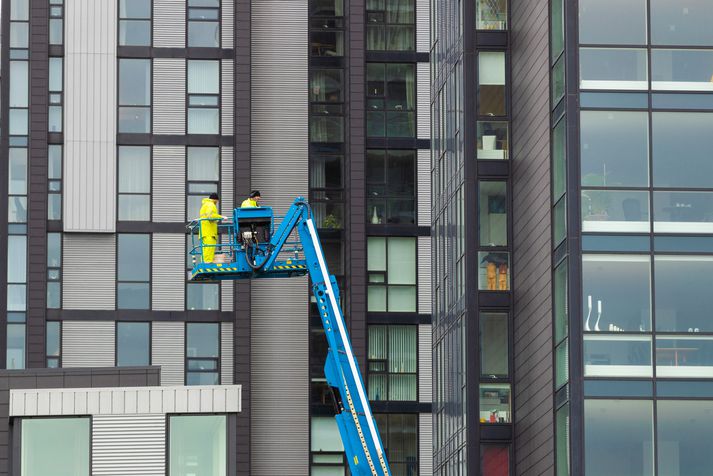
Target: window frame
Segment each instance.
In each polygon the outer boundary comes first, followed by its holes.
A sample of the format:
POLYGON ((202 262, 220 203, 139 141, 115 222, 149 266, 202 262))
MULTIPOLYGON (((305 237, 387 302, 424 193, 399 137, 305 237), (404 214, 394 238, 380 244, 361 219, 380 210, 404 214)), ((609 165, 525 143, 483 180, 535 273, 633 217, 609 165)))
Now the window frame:
POLYGON ((185 122, 184 126, 187 135, 213 136, 222 134, 222 99, 223 77, 222 79, 223 67, 222 60, 209 58, 203 59, 194 58, 185 60, 185 75, 186 79, 185 88, 185 122), (191 63, 199 63, 197 62, 206 63, 211 62, 217 64, 217 91, 215 94, 211 93, 194 93, 190 92, 189 72, 191 63), (211 133, 197 132, 191 131, 190 127, 191 121, 190 122, 191 111, 202 111, 215 111, 217 115, 217 126, 215 132, 211 133), (215 105, 208 104, 191 105, 191 98, 215 98, 215 105))
POLYGON ((194 417, 217 416, 224 417, 225 421, 225 447, 226 451, 225 472, 225 476, 235 473, 235 468, 231 467, 231 458, 229 454, 231 449, 235 447, 235 441, 231 437, 231 433, 230 429, 234 421, 231 414, 227 413, 214 412, 210 413, 182 412, 177 412, 173 413, 165 413, 166 444, 165 452, 166 456, 165 463, 166 461, 165 475, 171 476, 171 437, 171 421, 172 417, 194 417))
POLYGON ((144 223, 153 221, 153 151, 153 147, 149 145, 125 145, 117 144, 117 153, 116 157, 117 161, 116 188, 117 192, 116 209, 116 222, 125 222, 144 223), (127 148, 146 148, 148 152, 149 182, 149 193, 125 192, 121 192, 120 185, 120 180, 121 174, 120 170, 121 164, 121 149, 126 147, 127 148), (148 218, 145 220, 120 220, 120 200, 122 196, 131 196, 148 197, 148 218))
POLYGON ((368 2, 365 10, 366 20, 366 44, 365 48, 367 51, 384 52, 415 52, 417 48, 416 46, 417 36, 417 23, 416 0, 408 0, 412 7, 413 22, 405 23, 392 23, 388 21, 388 4, 395 0, 381 0, 384 5, 384 10, 372 10, 368 9, 368 2), (394 49, 388 48, 389 42, 388 38, 390 29, 396 26, 401 27, 412 27, 410 48, 404 49, 394 49), (384 49, 369 48, 369 30, 373 28, 380 28, 383 40, 384 49), (371 21, 369 17, 373 18, 380 14, 384 16, 382 21, 371 21))
MULTIPOLYGON (((416 67, 417 63, 407 62, 367 62, 365 78, 366 84, 366 100, 367 104, 366 111, 366 132, 367 138, 411 139, 416 139, 418 135, 417 108, 418 108, 417 90, 418 74, 416 67), (390 101, 389 86, 389 69, 403 66, 407 66, 413 71, 413 104, 411 108, 392 108, 388 106, 390 101), (394 114, 408 114, 413 125, 413 134, 407 135, 390 135, 388 125, 393 120, 394 114), (370 93, 368 69, 370 65, 377 65, 383 67, 383 79, 381 86, 384 92, 378 95, 376 90, 374 94, 370 93), (375 135, 370 134, 369 126, 370 120, 368 116, 380 114, 383 121, 383 132, 375 135), (373 102, 380 102, 381 107, 374 109, 368 105, 373 102)), ((405 83, 409 76, 403 78, 405 83)), ((408 98, 408 90, 406 94, 408 98)))
POLYGON ((367 204, 367 220, 371 225, 408 226, 418 226, 418 149, 386 149, 368 148, 366 152, 367 159, 370 153, 383 153, 384 179, 382 182, 370 182, 368 172, 366 178, 367 204), (393 223, 389 221, 389 210, 394 201, 406 201, 407 197, 390 193, 392 189, 389 185, 389 178, 390 162, 405 158, 405 154, 402 156, 392 156, 390 152, 407 152, 411 153, 413 173, 412 177, 413 181, 413 194, 407 199, 412 202, 413 221, 410 223, 393 223), (384 213, 379 223, 374 223, 372 211, 376 200, 383 201, 384 207, 384 213), (383 186, 384 193, 376 198, 370 198, 370 187, 376 187, 383 186))
POLYGON ((407 313, 411 314, 419 312, 418 299, 418 288, 419 284, 418 267, 418 238, 414 236, 367 236, 367 313, 407 313), (415 272, 415 282, 413 285, 409 284, 389 284, 388 255, 388 241, 394 238, 406 238, 414 240, 415 255, 414 260, 415 272), (415 290, 414 303, 414 311, 390 311, 388 292, 390 287, 412 288, 415 290), (385 251, 384 255, 385 259, 384 266, 385 270, 369 270, 368 265, 368 243, 369 239, 383 239, 384 243, 385 251), (369 311, 368 290, 370 286, 381 286, 385 288, 385 310, 381 311, 369 311), (372 274, 381 274, 384 278, 383 282, 370 282, 370 276, 372 274))
POLYGON ((221 385, 222 370, 221 363, 222 351, 223 353, 221 338, 222 327, 221 322, 208 322, 186 321, 184 325, 184 385, 191 386, 195 384, 188 384, 189 374, 216 374, 217 382, 213 385, 221 385), (211 325, 217 327, 217 357, 189 357, 188 349, 189 329, 189 325, 211 325), (191 361, 204 362, 215 362, 215 370, 189 370, 191 361))
POLYGON ((116 122, 117 134, 153 134, 153 75, 154 71, 153 58, 139 57, 125 57, 117 56, 117 83, 116 122), (123 105, 121 102, 121 64, 122 60, 132 60, 147 61, 149 66, 148 79, 148 104, 140 105, 123 105), (135 109, 142 109, 147 110, 148 124, 147 130, 143 132, 125 131, 121 130, 121 116, 122 108, 135 109))
POLYGON ((48 368, 62 368, 62 334, 63 330, 62 321, 60 320, 46 320, 45 335, 45 366, 48 368), (47 326, 51 323, 56 323, 58 327, 58 336, 59 340, 58 345, 58 355, 50 355, 48 352, 48 344, 47 337, 48 333, 47 330, 47 326), (57 363, 56 367, 50 367, 50 361, 56 359, 57 363))
POLYGON ((124 0, 117 0, 117 47, 153 47, 153 41, 154 37, 153 32, 153 26, 154 8, 153 1, 149 2, 149 17, 121 17, 121 2, 124 0), (135 44, 127 45, 121 43, 121 28, 122 22, 130 22, 132 21, 148 21, 149 25, 149 40, 148 44, 134 45, 135 44))
POLYGON ((185 48, 217 48, 222 48, 222 2, 217 0, 217 6, 190 6, 191 0, 187 0, 185 7, 185 23, 186 27, 185 34, 185 48), (191 23, 217 23, 217 45, 213 46, 193 45, 190 44, 190 31, 191 23), (215 12, 217 15, 215 20, 209 19, 191 19, 191 12, 205 12, 215 12))
POLYGON ((367 327, 367 395, 369 391, 370 376, 385 376, 386 388, 386 396, 375 400, 370 399, 370 401, 381 402, 419 402, 419 373, 420 369, 419 360, 419 332, 418 325, 412 324, 400 324, 392 323, 390 324, 368 324, 367 327), (415 372, 404 372, 390 371, 389 366, 390 332, 396 327, 408 327, 413 328, 415 336, 414 360, 415 364, 415 372), (392 377, 403 376, 412 376, 414 377, 414 398, 411 400, 398 400, 390 398, 391 390, 391 383, 392 377), (372 328, 384 328, 386 358, 382 359, 371 358, 369 350, 369 330, 372 328), (383 364, 385 370, 372 370, 372 364, 383 364))
POLYGON ((148 324, 148 353, 147 351, 148 358, 148 362, 145 366, 152 366, 152 355, 153 321, 133 321, 117 320, 115 322, 114 357, 115 367, 133 367, 134 365, 129 366, 127 365, 119 365, 119 341, 118 337, 119 333, 119 326, 123 324, 148 324))
POLYGON ((151 264, 151 258, 153 255, 153 233, 116 233, 115 248, 116 258, 115 271, 116 275, 115 286, 115 306, 117 310, 135 311, 142 310, 152 310, 152 294, 153 270, 151 264), (120 251, 119 243, 121 235, 138 235, 147 237, 148 245, 148 254, 149 260, 146 264, 148 271, 148 281, 120 280, 119 275, 120 251), (132 308, 120 307, 119 300, 119 284, 146 284, 148 288, 148 302, 146 308, 132 308))

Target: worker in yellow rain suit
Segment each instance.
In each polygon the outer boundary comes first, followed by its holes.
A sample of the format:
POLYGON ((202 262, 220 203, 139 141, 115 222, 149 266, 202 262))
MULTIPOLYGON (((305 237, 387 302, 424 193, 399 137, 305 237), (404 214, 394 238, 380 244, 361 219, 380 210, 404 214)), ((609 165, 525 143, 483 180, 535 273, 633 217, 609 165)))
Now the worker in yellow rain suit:
POLYGON ((259 206, 259 202, 261 198, 260 192, 258 190, 254 190, 247 199, 242 202, 241 207, 242 208, 248 208, 257 207, 259 206))
POLYGON ((220 197, 215 193, 212 193, 209 197, 202 200, 202 205, 200 210, 201 226, 201 232, 203 248, 202 247, 203 262, 208 263, 213 262, 217 241, 218 233, 218 223, 215 219, 225 219, 218 212, 217 205, 220 197))

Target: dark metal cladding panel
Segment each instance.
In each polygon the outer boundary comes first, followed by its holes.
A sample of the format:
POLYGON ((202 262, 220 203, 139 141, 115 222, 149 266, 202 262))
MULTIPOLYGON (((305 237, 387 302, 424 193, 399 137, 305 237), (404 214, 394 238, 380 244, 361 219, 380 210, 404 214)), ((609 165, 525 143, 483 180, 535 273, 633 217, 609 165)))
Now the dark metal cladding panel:
POLYGON ((516 268, 514 288, 514 362, 516 386, 514 401, 515 428, 514 473, 519 476, 554 475, 554 452, 552 402, 552 355, 550 190, 548 0, 522 0, 512 3, 512 46, 513 182, 514 263, 516 268))

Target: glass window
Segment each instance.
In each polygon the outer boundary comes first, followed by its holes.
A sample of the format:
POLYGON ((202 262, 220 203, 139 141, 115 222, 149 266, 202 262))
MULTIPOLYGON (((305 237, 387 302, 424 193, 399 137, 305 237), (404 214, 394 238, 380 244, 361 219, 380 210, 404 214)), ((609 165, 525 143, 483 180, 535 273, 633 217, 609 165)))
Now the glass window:
POLYGON ((510 445, 492 445, 490 444, 481 446, 481 456, 480 460, 481 470, 480 474, 483 476, 510 476, 510 445))
POLYGON ((220 47, 220 35, 219 0, 188 0, 188 24, 187 47, 211 47, 215 48, 220 47))
POLYGON ((631 0, 622 2, 618 0, 579 0, 579 44, 610 44, 633 45, 643 45, 647 43, 647 9, 646 0, 631 0))
MULTIPOLYGON (((24 312, 23 315, 23 323, 7 323, 7 341, 6 364, 7 369, 25 369, 26 339, 26 327, 24 323, 24 312)), ((8 286, 8 310, 25 310, 26 306, 25 303, 26 285, 16 286, 8 286), (11 295, 16 290, 21 291, 22 306, 16 306, 11 305, 10 300, 20 300, 11 295)))
POLYGON ((416 285, 416 239, 407 237, 367 237, 368 297, 368 312, 417 312, 416 285))
POLYGON ((150 234, 118 234, 117 285, 117 309, 149 309, 150 249, 150 234))
POLYGON ((713 85, 711 81, 711 72, 713 68, 713 50, 690 50, 678 49, 674 50, 652 49, 651 53, 652 81, 652 90, 712 91, 713 85))
POLYGON ((649 400, 585 400, 584 406, 585 472, 586 476, 610 476, 615 474, 631 476, 654 476, 653 429, 653 402, 649 400))
POLYGON ((651 18, 651 43, 655 45, 687 45, 708 46, 713 45, 713 31, 710 27, 713 22, 713 4, 705 0, 650 0, 651 18))
POLYGON ((566 197, 562 197, 555 205, 553 211, 553 243, 554 247, 558 246, 566 237, 567 230, 567 226, 566 219, 567 221, 566 208, 567 202, 566 197))
POLYGON ((506 313, 482 312, 480 315, 480 338, 481 378, 506 378, 509 374, 509 366, 508 351, 509 347, 508 320, 508 316, 506 313))
POLYGON ((219 149, 216 147, 189 147, 187 150, 188 172, 188 180, 193 181, 216 182, 220 180, 219 171, 219 149))
POLYGON ((710 158, 710 152, 713 148, 713 136, 710 132, 713 128, 713 114, 704 113, 653 112, 652 117, 653 176, 654 186, 661 187, 698 187, 703 188, 713 187, 713 162, 710 158))
POLYGON ((710 441, 713 425, 713 402, 707 401, 659 401, 657 403, 657 439, 658 473, 662 475, 691 476, 696 476, 700 474, 703 468, 713 467, 713 454, 710 450, 710 441))
POLYGON ((11 195, 27 195, 27 148, 9 148, 9 184, 8 193, 11 195))
POLYGON ((584 377, 652 377, 652 345, 650 336, 640 335, 607 335, 585 334, 584 339, 584 377))
POLYGON ((411 401, 416 401, 417 397, 416 373, 417 369, 417 327, 412 325, 397 326, 375 325, 370 325, 368 332, 368 392, 370 400, 411 401))
POLYGON ((416 150, 367 150, 367 209, 370 224, 415 224, 416 164, 416 150))
POLYGON ((343 0, 310 0, 309 5, 310 11, 309 15, 312 17, 323 16, 339 17, 343 16, 343 0))
POLYGON ((49 45, 63 45, 63 20, 64 8, 61 1, 50 1, 49 22, 49 45))
POLYGON ((508 207, 507 182, 501 181, 479 181, 479 234, 481 247, 494 246, 507 246, 508 240, 507 234, 508 224, 507 217, 508 207))
POLYGON ((150 221, 151 162, 150 153, 150 147, 136 146, 119 146, 118 153, 119 180, 118 187, 118 220, 123 221, 150 221))
POLYGON ((555 349, 555 388, 559 389, 569 381, 569 343, 568 339, 564 339, 555 349))
POLYGON ((553 197, 556 201, 560 197, 565 194, 566 188, 566 119, 564 116, 554 128, 552 134, 552 165, 553 197))
POLYGON ((418 474, 419 467, 418 460, 419 453, 418 442, 418 414, 402 414, 390 413, 388 414, 373 414, 375 418, 393 476, 405 476, 418 474))
POLYGON ((477 159, 508 159, 508 122, 504 121, 477 121, 477 159))
POLYGON ((61 348, 61 322, 57 321, 46 321, 46 364, 48 368, 60 368, 61 348))
POLYGON ((189 415, 184 416, 172 415, 169 419, 169 455, 168 459, 170 476, 227 476, 227 417, 223 415, 189 415))
POLYGON ((551 59, 552 64, 557 59, 564 50, 564 0, 552 0, 550 3, 550 19, 551 59))
POLYGON ((648 158, 649 154, 648 113, 644 112, 612 111, 582 111, 580 116, 581 138, 581 182, 583 186, 648 186, 648 158))
POLYGON ((311 460, 311 476, 344 476, 345 472, 344 449, 335 418, 330 416, 312 416, 310 420, 311 424, 310 438, 311 460))
POLYGON ((144 322, 117 322, 116 335, 116 364, 118 367, 125 366, 145 366, 150 365, 150 323, 144 322))
POLYGON ((656 376, 663 378, 669 377, 680 378, 713 378, 713 337, 707 336, 688 336, 669 336, 656 338, 656 376))
POLYGON ((415 137, 415 110, 416 80, 414 64, 385 63, 367 63, 367 135, 371 137, 415 137))
POLYGON ((650 232, 649 209, 649 193, 645 191, 635 191, 583 190, 581 195, 582 219, 582 232, 633 232, 646 233, 650 232))
POLYGON ((29 86, 28 77, 28 61, 10 61, 10 107, 28 108, 28 90, 29 86))
POLYGON ((655 256, 655 289, 656 321, 657 331, 672 332, 713 332, 713 323, 710 318, 710 310, 713 306, 713 296, 710 291, 713 285, 713 256, 655 256))
MULTIPOLYGON (((61 205, 62 193, 61 195, 62 164, 62 145, 48 145, 48 152, 48 220, 60 220, 62 214, 61 205)), ((12 151, 15 149, 9 149, 12 151)))
POLYGON ((151 46, 151 3, 144 0, 120 0, 119 7, 119 46, 151 46))
POLYGON ((510 384, 494 384, 480 384, 480 422, 489 424, 498 423, 511 423, 511 391, 510 384))
POLYGON ((604 89, 629 90, 648 89, 647 56, 647 49, 618 49, 596 48, 580 48, 580 89, 604 89))
POLYGON ((344 55, 344 32, 338 29, 326 29, 329 28, 341 28, 341 23, 337 24, 333 23, 327 23, 325 29, 315 29, 310 32, 310 40, 311 56, 316 57, 340 57, 344 55))
POLYGON ((479 274, 478 281, 480 290, 496 291, 506 291, 510 289, 509 256, 509 252, 478 252, 479 274))
POLYGON ((552 71, 551 83, 552 93, 552 106, 555 106, 565 94, 565 60, 560 58, 555 64, 552 71))
POLYGON ((310 89, 310 101, 321 103, 339 103, 343 102, 343 70, 339 69, 313 68, 311 72, 310 89))
POLYGON ((507 0, 477 0, 476 7, 476 28, 479 30, 503 30, 507 29, 507 0))
POLYGON ((713 233, 713 193, 709 192, 654 192, 654 233, 713 233))
POLYGON ((582 255, 583 299, 582 311, 585 331, 647 331, 651 329, 651 292, 650 257, 642 255, 582 255))
POLYGON ((186 304, 187 310, 219 310, 219 285, 215 283, 188 283, 187 288, 186 304))
POLYGON ((580 95, 580 107, 585 108, 590 108, 609 109, 613 108, 632 109, 644 109, 648 108, 649 101, 649 97, 648 93, 629 92, 618 93, 614 92, 582 92, 580 95))
POLYGON ((505 83, 506 73, 505 52, 480 52, 478 56, 478 91, 479 115, 498 116, 504 116, 506 113, 506 92, 505 83))
POLYGON ((367 11, 367 50, 409 51, 415 49, 415 0, 369 0, 366 7, 367 11))
POLYGON ((43 476, 51 474, 55 476, 88 476, 90 472, 90 418, 86 417, 60 418, 23 418, 21 425, 21 460, 20 464, 22 476, 43 476))
POLYGON ((151 99, 151 59, 130 59, 120 58, 119 63, 119 133, 150 133, 151 117, 150 111, 151 99))
POLYGON ((220 62, 211 60, 188 60, 188 72, 187 88, 188 96, 188 133, 201 134, 219 134, 219 111, 220 73, 220 62))
POLYGON ((568 267, 566 259, 555 268, 554 276, 553 299, 553 309, 555 320, 555 343, 559 342, 568 335, 568 288, 567 284, 568 276, 568 267))
POLYGON ((570 456, 569 452, 570 446, 570 423, 569 404, 565 404, 556 411, 555 419, 556 457, 556 476, 569 476, 570 472, 570 456))
POLYGON ((27 283, 27 235, 10 235, 7 237, 8 241, 8 252, 7 275, 7 279, 9 283, 27 283))
POLYGON ((219 359, 220 355, 219 340, 220 326, 216 323, 186 323, 186 385, 215 385, 219 384, 219 359))

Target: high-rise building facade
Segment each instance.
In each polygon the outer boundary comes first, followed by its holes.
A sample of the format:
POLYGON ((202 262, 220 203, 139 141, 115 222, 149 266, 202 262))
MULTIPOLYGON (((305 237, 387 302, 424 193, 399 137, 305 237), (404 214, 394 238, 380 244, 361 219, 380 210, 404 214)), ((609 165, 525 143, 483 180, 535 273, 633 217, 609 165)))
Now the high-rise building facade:
POLYGON ((50 471, 30 463, 30 456, 65 466, 68 474, 191 474, 191 468, 211 469, 204 474, 285 475, 344 475, 347 466, 333 416, 335 408, 323 374, 326 341, 305 279, 193 283, 186 277, 193 264, 185 223, 197 217, 202 198, 217 192, 225 215, 254 189, 260 189, 264 203, 282 215, 297 195, 310 198, 331 272, 338 277, 347 324, 394 475, 432 474, 431 361, 431 273, 429 7, 428 0, 9 0, 2 2, 2 79, 0 208, 7 209, 7 219, 0 220, 0 308, 0 361, 11 405, 0 409, 6 449, 0 457, 0 472, 33 475, 50 471), (77 444, 48 449, 41 438, 61 433, 77 444), (130 439, 148 442, 141 451, 131 448, 130 439))
POLYGON ((432 2, 434 314, 434 474, 634 476, 693 475, 709 472, 713 382, 709 290, 711 286, 711 165, 713 33, 713 4, 708 1, 648 0, 454 1, 432 2))

